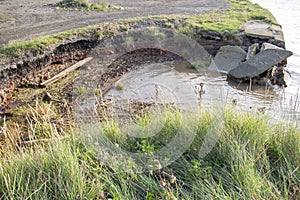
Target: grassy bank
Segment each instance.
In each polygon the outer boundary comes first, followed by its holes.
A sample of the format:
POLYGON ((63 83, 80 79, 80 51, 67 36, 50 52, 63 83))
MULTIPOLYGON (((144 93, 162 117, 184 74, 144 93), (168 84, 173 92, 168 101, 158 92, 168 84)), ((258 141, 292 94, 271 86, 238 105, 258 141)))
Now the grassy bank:
MULTIPOLYGON (((170 20, 180 19, 182 22, 182 26, 180 26, 178 31, 185 34, 192 35, 195 28, 214 31, 221 33, 235 33, 240 31, 240 25, 241 25, 249 20, 260 20, 276 24, 277 23, 275 19, 269 11, 259 6, 248 1, 232 0, 224 0, 229 3, 228 9, 198 15, 190 16, 173 15, 165 16, 159 16, 145 17, 122 20, 119 22, 115 23, 115 27, 112 33, 116 34, 121 31, 126 31, 130 30, 130 23, 135 22, 142 22, 151 19, 158 19, 165 22, 165 28, 174 28, 174 22, 170 22, 170 20)), ((98 25, 72 30, 57 34, 42 37, 28 41, 22 42, 14 42, 0 48, 0 58, 6 56, 13 56, 20 57, 25 51, 32 50, 42 50, 52 45, 63 41, 68 38, 83 36, 88 37, 92 34, 97 33, 98 35, 105 36, 108 30, 104 30, 108 27, 103 23, 98 25)), ((64 0, 65 2, 69 2, 69 0, 64 0)), ((82 3, 87 6, 92 6, 82 3)), ((78 0, 79 3, 82 0, 78 0)), ((107 7, 105 3, 104 7, 107 7)))
MULTIPOLYGON (((300 199, 300 131, 285 124, 269 125, 267 117, 256 113, 241 113, 232 108, 226 110, 223 120, 222 128, 216 132, 219 138, 216 145, 208 155, 201 160, 198 156, 198 150, 202 143, 203 137, 214 123, 215 119, 210 111, 204 112, 199 118, 199 126, 193 143, 180 158, 170 165, 161 169, 142 173, 124 172, 105 162, 100 161, 96 158, 97 154, 92 148, 88 148, 79 138, 71 125, 59 117, 51 104, 38 103, 35 107, 31 108, 26 120, 17 124, 9 122, 3 125, 1 133, 0 186, 0 199, 141 199, 296 199, 300 199)), ((135 142, 131 140, 124 141, 113 123, 107 123, 105 127, 106 133, 114 143, 118 143, 124 147, 132 148, 139 152, 149 153, 159 147, 159 142, 150 140, 135 142)), ((172 137, 181 121, 174 112, 166 122, 166 128, 161 130, 165 137, 172 137)), ((19 109, 20 113, 25 112, 19 109)))
POLYGON ((193 16, 186 20, 194 26, 201 28, 201 29, 214 31, 222 33, 227 32, 237 32, 240 30, 240 26, 244 23, 250 20, 260 20, 271 23, 277 24, 276 20, 272 14, 266 9, 261 7, 257 4, 254 4, 248 1, 234 0, 224 0, 230 4, 230 7, 226 10, 222 12, 214 12, 193 16))

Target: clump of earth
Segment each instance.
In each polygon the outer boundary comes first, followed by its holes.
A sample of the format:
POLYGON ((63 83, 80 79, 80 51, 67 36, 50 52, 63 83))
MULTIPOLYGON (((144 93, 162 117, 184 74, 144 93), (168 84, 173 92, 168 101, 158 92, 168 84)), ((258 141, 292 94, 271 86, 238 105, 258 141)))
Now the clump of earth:
POLYGON ((54 6, 62 8, 71 9, 77 8, 78 9, 104 9, 109 7, 109 5, 103 2, 101 5, 97 4, 92 4, 86 1, 82 0, 63 0, 55 4, 54 5, 54 6))

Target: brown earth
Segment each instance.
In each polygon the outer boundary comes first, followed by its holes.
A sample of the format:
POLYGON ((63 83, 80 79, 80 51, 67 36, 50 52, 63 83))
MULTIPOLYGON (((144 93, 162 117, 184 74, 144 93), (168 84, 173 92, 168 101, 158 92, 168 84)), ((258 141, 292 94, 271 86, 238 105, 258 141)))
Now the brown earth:
POLYGON ((39 36, 47 35, 85 26, 103 22, 142 16, 170 14, 183 14, 190 15, 203 13, 226 8, 229 5, 221 0, 145 0, 141 1, 129 0, 106 0, 108 4, 122 7, 123 9, 115 11, 110 11, 106 12, 100 11, 81 11, 57 9, 53 5, 60 0, 0 0, 0 47, 12 41, 21 41, 35 38, 39 36))

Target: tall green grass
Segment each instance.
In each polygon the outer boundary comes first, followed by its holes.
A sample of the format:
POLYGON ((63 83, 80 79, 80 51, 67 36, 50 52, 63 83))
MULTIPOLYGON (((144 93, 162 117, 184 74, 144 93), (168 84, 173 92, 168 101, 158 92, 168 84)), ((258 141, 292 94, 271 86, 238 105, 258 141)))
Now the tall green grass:
MULTIPOLYGON (((137 199, 300 199, 300 131, 286 124, 269 124, 269 120, 265 115, 254 113, 241 113, 232 109, 226 109, 223 120, 222 127, 217 133, 219 137, 217 143, 210 153, 204 158, 199 158, 199 151, 206 133, 215 122, 214 111, 205 111, 199 118, 198 130, 194 141, 182 156, 170 165, 163 168, 141 173, 125 172, 100 159, 97 151, 93 148, 88 147, 79 137, 73 129, 60 132, 56 129, 43 129, 47 132, 57 132, 51 134, 57 139, 41 142, 34 142, 24 146, 20 146, 21 140, 14 141, 18 144, 8 146, 2 141, 2 151, 0 163, 0 199, 137 199), (19 148, 10 148, 18 145, 19 148)), ((107 123, 105 129, 111 140, 122 143, 122 145, 138 152, 149 152, 153 151, 151 146, 164 145, 159 143, 160 136, 154 141, 149 140, 145 142, 129 140, 125 141, 123 137, 115 137, 118 130, 115 123, 107 123)), ((166 123, 166 127, 162 130, 164 134, 168 134, 163 138, 174 137, 174 133, 180 122, 179 118, 169 117, 166 123)), ((12 132, 7 123, 2 129, 1 133, 8 137, 12 132)), ((54 126, 53 121, 46 117, 44 122, 54 126)), ((33 120, 31 126, 41 130, 39 125, 32 126, 37 123, 33 120)), ((41 117, 49 113, 34 112, 40 113, 41 117)), ((39 106, 47 107, 48 104, 39 106)), ((44 135, 48 137, 50 133, 44 135)), ((13 140, 8 140, 13 144, 13 140)))
POLYGON ((84 199, 82 198, 91 199, 96 198, 102 185, 98 182, 94 186, 92 180, 89 181, 87 175, 81 165, 79 159, 76 154, 76 149, 68 142, 57 142, 49 145, 41 146, 17 153, 9 152, 11 155, 5 156, 5 159, 1 160, 0 173, 1 178, 0 185, 1 190, 0 194, 3 199, 84 199))

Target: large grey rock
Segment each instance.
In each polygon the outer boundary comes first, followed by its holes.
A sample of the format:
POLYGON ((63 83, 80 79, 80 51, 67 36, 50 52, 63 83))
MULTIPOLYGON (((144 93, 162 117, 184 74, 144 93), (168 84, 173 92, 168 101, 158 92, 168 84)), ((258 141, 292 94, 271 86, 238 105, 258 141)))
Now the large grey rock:
POLYGON ((259 50, 259 44, 257 43, 253 44, 248 48, 248 52, 247 55, 246 60, 248 60, 256 55, 259 50))
POLYGON ((220 72, 227 73, 241 64, 241 62, 245 60, 247 53, 241 48, 237 46, 222 46, 218 52, 217 53, 214 59, 214 64, 215 62, 218 71, 220 72))
POLYGON ((272 38, 278 41, 284 42, 284 39, 282 30, 281 26, 272 24, 266 22, 260 21, 251 20, 242 25, 240 28, 243 29, 246 35, 250 36, 264 39, 268 38, 272 38))
POLYGON ((266 42, 262 44, 261 51, 262 51, 269 49, 277 49, 284 50, 284 49, 275 45, 268 43, 266 43, 266 42))
POLYGON ((250 59, 245 62, 244 62, 234 69, 229 72, 229 75, 234 78, 239 79, 249 79, 255 77, 259 75, 267 70, 271 69, 273 66, 281 62, 287 58, 292 55, 292 52, 286 50, 276 49, 268 49, 259 53, 250 59))

